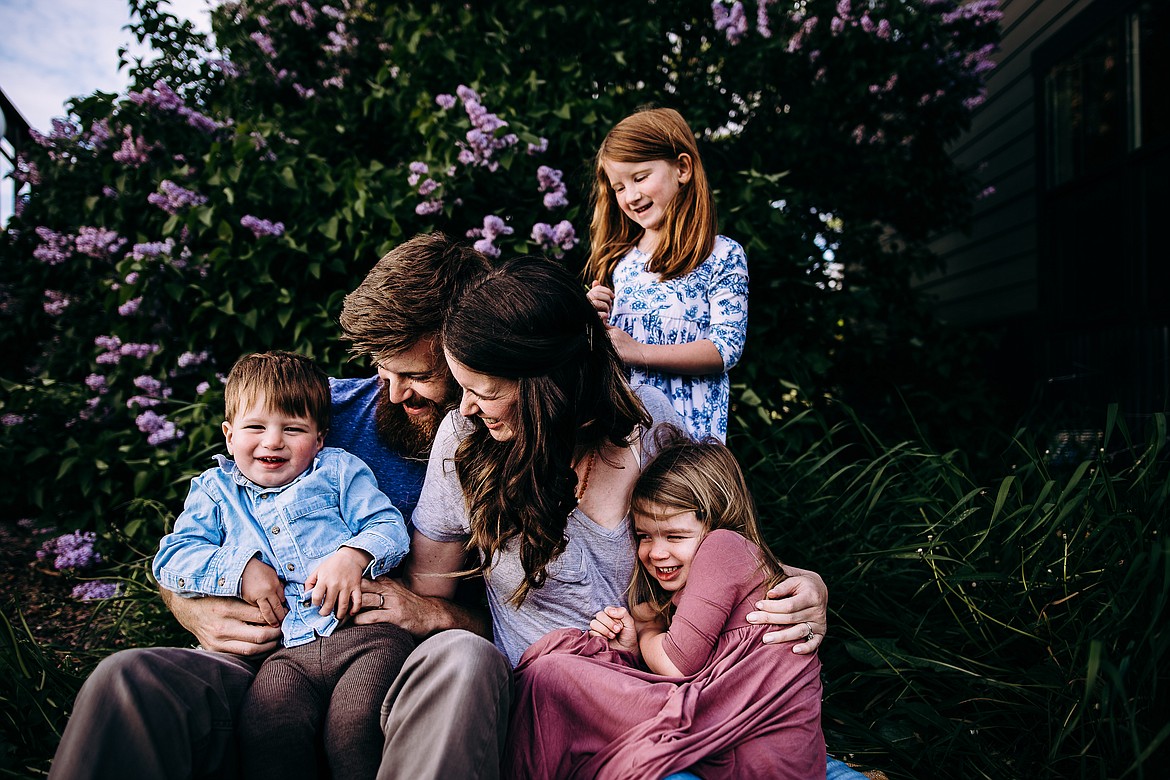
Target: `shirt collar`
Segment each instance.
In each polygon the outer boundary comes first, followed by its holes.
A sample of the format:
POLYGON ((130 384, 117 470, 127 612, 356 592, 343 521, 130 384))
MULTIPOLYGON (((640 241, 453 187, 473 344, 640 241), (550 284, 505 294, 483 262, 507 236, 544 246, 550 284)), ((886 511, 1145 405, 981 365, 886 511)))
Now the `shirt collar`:
POLYGON ((290 482, 284 485, 276 487, 266 487, 258 485, 246 477, 239 469, 235 461, 222 454, 217 454, 213 456, 220 468, 236 485, 260 492, 280 492, 292 486, 319 468, 321 459, 320 451, 307 469, 290 482))

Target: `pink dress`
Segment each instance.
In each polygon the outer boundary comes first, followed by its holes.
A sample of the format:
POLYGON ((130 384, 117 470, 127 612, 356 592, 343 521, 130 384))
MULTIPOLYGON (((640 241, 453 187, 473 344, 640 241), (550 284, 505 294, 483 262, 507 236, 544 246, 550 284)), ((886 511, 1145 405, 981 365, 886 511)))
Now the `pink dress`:
POLYGON ((663 649, 685 677, 656 676, 640 667, 630 653, 610 650, 606 641, 571 628, 552 632, 528 648, 516 668, 516 689, 504 776, 519 778, 658 778, 687 769, 705 778, 781 778, 800 780, 825 777, 825 745, 820 723, 821 682, 818 656, 792 654, 791 643, 764 646, 760 638, 770 627, 749 625, 745 618, 764 593, 756 546, 735 532, 717 529, 704 538, 695 557, 683 593, 676 595, 676 609, 663 649))

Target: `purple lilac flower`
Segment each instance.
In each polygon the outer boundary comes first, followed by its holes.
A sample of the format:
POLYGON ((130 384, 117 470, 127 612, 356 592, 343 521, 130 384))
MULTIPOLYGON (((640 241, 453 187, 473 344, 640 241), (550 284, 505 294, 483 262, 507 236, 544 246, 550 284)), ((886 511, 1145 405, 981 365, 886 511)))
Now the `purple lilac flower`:
POLYGON ((127 241, 119 236, 115 231, 100 227, 83 226, 78 229, 78 234, 75 240, 75 245, 78 252, 99 259, 108 258, 120 251, 127 241))
POLYGON ((967 20, 972 21, 978 26, 986 24, 992 24, 1001 20, 1003 15, 998 6, 998 0, 975 0, 970 3, 961 5, 953 11, 943 15, 941 20, 944 25, 950 25, 959 20, 967 20))
POLYGON ((467 143, 458 155, 458 160, 465 165, 480 165, 494 172, 498 167, 498 162, 491 159, 493 153, 518 143, 518 138, 513 134, 507 134, 500 138, 495 138, 495 132, 509 124, 483 107, 478 93, 465 85, 459 85, 456 91, 472 124, 472 128, 465 136, 467 143))
POLYGON ((262 32, 259 31, 251 33, 250 37, 257 45, 266 56, 270 59, 274 59, 277 55, 276 49, 270 36, 262 32))
POLYGON ((152 88, 149 87, 140 91, 130 91, 127 96, 132 103, 155 108, 162 111, 176 112, 184 105, 181 97, 161 79, 155 82, 152 88))
POLYGON ((169 180, 164 180, 159 185, 160 193, 152 193, 147 197, 148 202, 171 214, 177 214, 182 210, 208 202, 206 197, 195 192, 182 187, 169 180))
POLYGON ((83 601, 97 600, 113 598, 120 594, 120 584, 98 581, 87 581, 74 586, 71 593, 72 598, 83 601))
POLYGON ((499 248, 494 245, 495 239, 501 236, 511 235, 514 231, 513 227, 508 226, 503 219, 495 215, 485 215, 482 228, 474 228, 466 232, 467 237, 480 239, 474 243, 474 248, 486 255, 497 258, 501 253, 499 248))
POLYGON ((63 313, 72 301, 62 293, 54 290, 44 290, 44 298, 43 309, 45 313, 51 316, 58 316, 63 313))
POLYGON ((303 0, 298 8, 295 7, 290 10, 290 17, 295 24, 307 29, 314 29, 317 11, 307 0, 303 0))
POLYGON ((144 359, 149 356, 157 353, 161 350, 161 346, 157 344, 135 343, 126 343, 121 345, 120 350, 121 355, 127 357, 133 357, 139 359, 144 359))
POLYGON ((888 20, 882 19, 878 22, 875 34, 878 39, 885 40, 891 38, 891 26, 888 20))
POLYGON ((541 137, 538 143, 529 143, 527 149, 527 154, 532 155, 542 154, 547 151, 549 142, 547 138, 541 137))
MULTIPOLYGON (((127 257, 140 261, 154 258, 165 255, 168 256, 172 253, 175 243, 173 239, 169 238, 161 242, 147 242, 134 244, 127 257)), ((135 274, 133 282, 129 274, 126 279, 126 284, 133 284, 138 280, 135 274)))
POLYGON ((338 21, 334 30, 330 31, 327 35, 329 43, 321 47, 325 52, 336 55, 354 50, 356 48, 358 41, 352 34, 347 31, 346 25, 342 21, 338 21))
POLYGON ((179 368, 187 368, 201 365, 209 360, 209 353, 205 350, 198 353, 187 351, 181 354, 176 362, 179 368))
POLYGON ((315 96, 315 89, 305 87, 298 83, 293 82, 294 91, 296 91, 299 97, 306 100, 315 96))
POLYGON ((758 0, 757 7, 757 31, 763 38, 767 39, 772 37, 772 32, 769 24, 768 11, 770 0, 758 0))
POLYGON ((136 425, 141 432, 148 434, 147 440, 153 447, 183 437, 184 433, 178 430, 175 425, 164 416, 148 409, 136 417, 136 425))
POLYGON ((84 381, 87 387, 92 391, 101 394, 105 394, 108 390, 107 378, 103 375, 95 373, 90 373, 84 381))
POLYGON ((35 258, 51 266, 59 265, 69 258, 75 245, 75 237, 68 234, 58 233, 44 226, 38 226, 34 230, 43 243, 32 251, 35 258))
POLYGON ((541 249, 557 258, 562 257, 565 252, 573 248, 578 242, 575 230, 569 220, 563 220, 554 226, 544 223, 538 223, 533 226, 531 238, 541 249))
POLYGON ((90 532, 75 531, 46 541, 36 553, 37 560, 45 560, 53 556, 53 566, 56 570, 73 569, 80 570, 92 567, 102 561, 102 556, 93 549, 97 534, 90 532))
POLYGON ((455 106, 457 102, 455 96, 447 93, 444 93, 436 96, 435 100, 436 104, 441 108, 445 110, 449 110, 455 106))
POLYGON ((420 174, 424 174, 428 173, 429 169, 428 165, 424 162, 420 161, 413 161, 409 164, 408 168, 411 173, 420 174))
POLYGON ((102 149, 113 137, 113 132, 110 126, 108 119, 104 118, 92 123, 89 130, 89 143, 96 149, 102 149))
POLYGON ((147 145, 144 138, 140 136, 135 137, 131 128, 127 126, 123 129, 124 139, 119 149, 113 153, 112 157, 116 162, 136 168, 141 166, 149 160, 149 153, 153 147, 147 145))
POLYGON ((264 236, 281 236, 284 231, 284 227, 283 223, 279 222, 274 223, 270 221, 250 215, 246 215, 240 219, 241 226, 251 230, 256 238, 264 236))
POLYGON ((537 175, 540 192, 545 193, 543 201, 546 208, 550 210, 568 205, 568 201, 566 196, 567 190, 563 182, 563 172, 548 166, 543 165, 538 168, 537 175))
POLYGON ((210 383, 206 381, 202 381, 196 386, 195 391, 197 395, 202 395, 206 393, 210 388, 210 383))
POLYGON ((25 421, 25 417, 16 413, 7 413, 0 417, 0 424, 6 427, 11 427, 19 425, 25 421))
POLYGON ((104 197, 112 199, 117 199, 119 195, 118 191, 112 187, 108 185, 102 187, 102 193, 104 197))
POLYGON ((727 41, 733 45, 738 44, 748 31, 748 23, 743 4, 740 0, 736 0, 729 9, 719 0, 712 3, 715 30, 724 32, 727 41))
POLYGON ((129 317, 137 313, 143 300, 142 295, 128 300, 119 306, 117 310, 120 316, 125 317, 129 317))
POLYGON ((423 197, 428 197, 440 186, 438 182, 430 178, 428 178, 420 184, 418 190, 419 195, 423 197))
POLYGON ((100 365, 116 365, 121 361, 120 340, 113 336, 110 337, 100 336, 95 339, 95 345, 104 348, 104 352, 98 354, 95 360, 100 365), (102 343, 102 339, 111 342, 109 345, 102 343))
POLYGON ((838 0, 836 11, 837 16, 844 20, 848 20, 851 13, 851 0, 838 0))
POLYGON ((426 216, 435 214, 443 210, 443 200, 429 200, 418 203, 415 208, 415 213, 421 216, 426 216))
POLYGON ((162 403, 161 399, 149 396, 136 395, 129 398, 126 402, 127 409, 133 409, 137 407, 143 409, 149 409, 157 406, 162 403))
POLYGON ((212 59, 207 61, 210 66, 219 70, 227 78, 234 78, 238 77, 240 73, 238 67, 233 63, 224 59, 212 59))
POLYGON ((38 167, 34 161, 27 160, 23 156, 18 154, 16 160, 15 168, 11 175, 16 182, 21 186, 28 184, 32 186, 37 186, 41 184, 42 178, 38 167))
POLYGON ((158 396, 163 395, 164 388, 161 381, 154 377, 147 375, 140 375, 133 380, 134 386, 152 396, 158 396))

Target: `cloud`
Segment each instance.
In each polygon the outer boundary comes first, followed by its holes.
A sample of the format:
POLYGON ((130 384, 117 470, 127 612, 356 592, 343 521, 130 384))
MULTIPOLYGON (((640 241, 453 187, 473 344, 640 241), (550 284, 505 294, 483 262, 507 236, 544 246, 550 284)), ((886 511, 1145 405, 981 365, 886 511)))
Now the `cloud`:
MULTIPOLYGON (((0 0, 0 21, 5 31, 0 43, 0 86, 33 127, 47 131, 51 117, 65 115, 64 103, 71 98, 89 95, 96 91, 124 92, 128 82, 127 70, 118 70, 118 49, 133 42, 133 35, 124 28, 129 22, 128 4, 119 0, 55 0, 51 2, 29 2, 25 0, 0 0)), ((176 0, 170 10, 173 14, 193 20, 199 29, 208 29, 205 0, 176 0)))

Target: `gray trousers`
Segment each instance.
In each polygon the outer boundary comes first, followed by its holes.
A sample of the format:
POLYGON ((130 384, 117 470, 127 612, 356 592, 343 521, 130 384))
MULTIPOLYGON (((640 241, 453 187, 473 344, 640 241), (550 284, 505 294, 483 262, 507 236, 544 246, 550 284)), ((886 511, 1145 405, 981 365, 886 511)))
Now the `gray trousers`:
MULTIPOLYGON (((235 730, 239 707, 259 665, 234 655, 179 648, 146 648, 121 651, 103 660, 81 689, 50 770, 50 780, 226 778, 239 778, 235 730)), ((409 656, 383 703, 381 717, 385 738, 378 780, 461 777, 496 780, 507 730, 511 693, 511 669, 505 657, 487 640, 465 631, 452 630, 440 633, 422 642, 409 656)))

